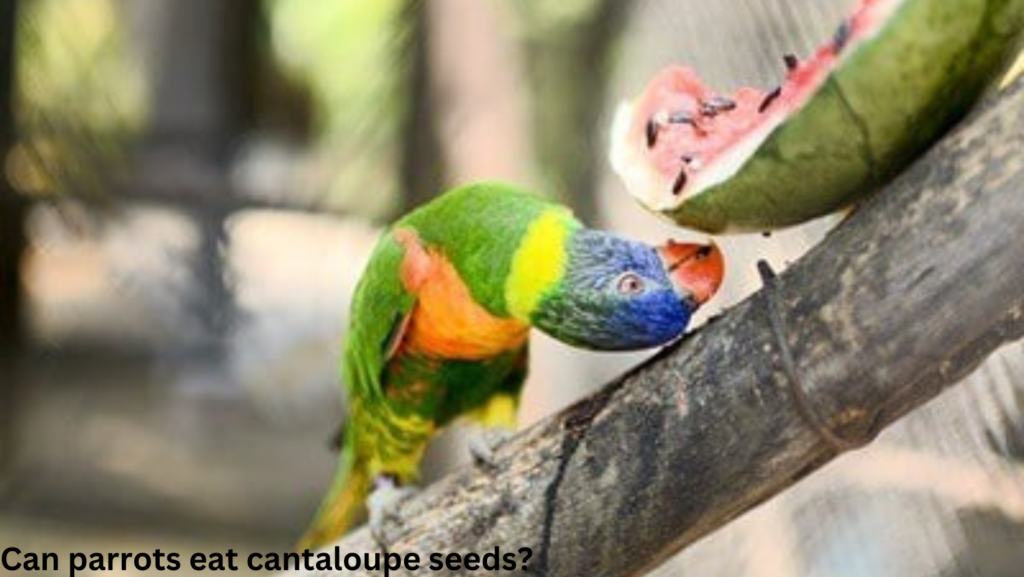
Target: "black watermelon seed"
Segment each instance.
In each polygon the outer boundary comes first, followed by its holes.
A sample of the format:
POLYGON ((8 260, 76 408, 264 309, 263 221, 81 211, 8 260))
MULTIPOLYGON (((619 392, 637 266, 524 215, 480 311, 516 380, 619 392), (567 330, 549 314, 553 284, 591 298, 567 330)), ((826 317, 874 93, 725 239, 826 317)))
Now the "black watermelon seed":
POLYGON ((851 22, 848 20, 844 20, 839 26, 835 32, 833 38, 833 47, 837 53, 843 49, 849 40, 852 30, 851 22))
POLYGON ((685 167, 682 167, 673 183, 672 190, 673 195, 677 195, 681 192, 687 181, 687 176, 685 167))
POLYGON ((758 112, 761 113, 765 112, 770 105, 780 96, 781 92, 781 87, 777 87, 767 94, 761 103, 758 108, 758 112))

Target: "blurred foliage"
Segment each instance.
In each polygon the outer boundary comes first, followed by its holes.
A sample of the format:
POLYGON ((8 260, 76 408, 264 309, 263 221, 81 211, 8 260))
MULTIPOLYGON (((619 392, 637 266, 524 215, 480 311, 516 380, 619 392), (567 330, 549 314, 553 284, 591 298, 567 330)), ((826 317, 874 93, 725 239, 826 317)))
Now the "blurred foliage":
POLYGON ((24 4, 19 31, 19 116, 30 122, 38 115, 73 117, 87 126, 100 130, 133 130, 139 127, 144 117, 144 87, 128 45, 128 37, 120 4, 112 0, 33 0, 24 4))
POLYGON ((571 31, 587 22, 599 8, 602 0, 565 0, 561 2, 547 2, 539 0, 515 2, 514 6, 520 19, 520 33, 526 39, 547 39, 552 33, 556 35, 571 31))
MULTIPOLYGON (((302 76, 314 89, 318 99, 323 135, 327 137, 340 135, 362 122, 369 113, 396 99, 395 91, 397 80, 388 63, 394 57, 394 41, 395 22, 403 4, 397 0, 361 0, 333 3, 321 3, 302 0, 269 0, 267 4, 271 25, 274 53, 284 67, 302 76)), ((381 111, 381 127, 394 126, 395 122, 381 111)))
POLYGON ((405 3, 401 0, 352 0, 344 2, 311 2, 303 0, 267 0, 265 5, 270 23, 272 52, 284 74, 297 79, 311 88, 315 100, 316 156, 315 171, 326 173, 327 197, 323 199, 328 206, 339 204, 357 211, 380 215, 394 205, 397 191, 402 118, 405 105, 402 98, 403 69, 402 36, 402 16, 405 3))
MULTIPOLYGON (((266 0, 274 53, 285 73, 309 84, 315 97, 319 128, 316 145, 317 167, 330 174, 325 204, 376 216, 389 214, 402 205, 397 200, 402 184, 402 155, 416 152, 403 145, 403 130, 415 126, 406 122, 417 106, 414 83, 414 29, 418 15, 414 0, 356 0, 340 3, 293 0, 266 0)), ((607 0, 572 0, 554 3, 535 0, 514 4, 516 33, 524 51, 529 77, 537 162, 547 184, 544 188, 573 203, 584 216, 591 213, 593 183, 592 138, 610 68, 608 54, 629 11, 621 4, 607 0)), ((424 178, 425 174, 405 178, 424 178)))
POLYGON ((8 158, 8 172, 15 187, 23 193, 40 195, 71 194, 97 195, 103 191, 103 169, 119 161, 121 147, 141 127, 145 114, 144 86, 127 45, 127 32, 120 4, 112 0, 34 0, 23 4, 16 40, 18 53, 15 110, 20 140, 8 158))
MULTIPOLYGON (((281 82, 313 95, 312 146, 302 158, 297 186, 315 192, 326 208, 339 208, 380 217, 396 203, 403 108, 402 87, 404 76, 402 0, 355 0, 343 2, 309 2, 298 0, 266 0, 264 5, 270 30, 269 62, 261 68, 265 83, 275 83, 277 104, 292 104, 280 98, 281 82)), ((109 192, 104 179, 123 164, 122 154, 145 126, 149 93, 122 0, 33 0, 24 4, 18 27, 17 121, 21 138, 7 165, 17 190, 33 195, 76 194, 100 197, 109 192)), ((301 118, 272 110, 277 120, 301 118)), ((305 134, 302 128, 281 133, 305 134)))
POLYGON ((597 217, 595 193, 598 168, 594 160, 604 155, 600 149, 605 126, 600 122, 604 99, 614 66, 614 48, 631 14, 632 4, 613 0, 573 0, 557 3, 533 0, 515 3, 528 75, 532 89, 535 155, 547 189, 554 191, 565 201, 571 203, 578 214, 587 222, 597 217))
MULTIPOLYGON (((410 114, 414 114, 415 28, 418 24, 415 0, 348 0, 344 2, 313 2, 302 0, 262 0, 269 34, 257 88, 269 94, 258 125, 275 129, 259 136, 284 137, 295 161, 291 179, 280 185, 328 210, 339 210, 378 218, 391 216, 402 205, 403 185, 423 176, 401 174, 411 166, 402 157, 414 152, 406 144, 410 114), (299 111, 304 97, 310 110, 299 111)), ((104 179, 124 164, 123 154, 145 127, 149 95, 138 47, 134 45, 125 8, 131 0, 33 0, 25 3, 18 30, 19 63, 17 116, 22 138, 7 167, 18 190, 35 195, 72 194, 99 196, 110 193, 104 179)), ((573 0, 551 4, 535 0, 515 5, 517 35, 524 48, 531 89, 538 161, 549 187, 568 201, 592 193, 590 143, 609 66, 604 60, 625 12, 606 0, 573 0), (577 71, 588 68, 595 73, 580 75, 577 71)), ((588 215, 587 197, 575 202, 588 215)))

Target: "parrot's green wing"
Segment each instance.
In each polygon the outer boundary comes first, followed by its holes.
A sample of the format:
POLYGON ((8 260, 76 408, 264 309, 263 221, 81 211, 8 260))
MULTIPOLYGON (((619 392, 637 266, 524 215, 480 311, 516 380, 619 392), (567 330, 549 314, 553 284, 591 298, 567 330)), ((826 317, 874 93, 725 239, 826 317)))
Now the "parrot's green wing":
POLYGON ((383 394, 382 375, 388 361, 393 355, 401 342, 416 301, 415 295, 406 290, 401 277, 401 269, 405 249, 390 232, 382 236, 372 256, 354 295, 352 309, 352 320, 346 342, 343 367, 344 384, 351 400, 358 397, 367 400, 383 394))
MULTIPOLYGON (((346 337, 342 372, 351 416, 366 415, 364 407, 381 404, 385 392, 382 388, 382 375, 389 360, 397 350, 416 302, 415 295, 406 290, 401 275, 405 249, 390 232, 382 236, 354 293, 348 333, 346 337)), ((357 521, 363 509, 363 504, 381 467, 373 425, 357 418, 348 418, 332 442, 343 451, 331 491, 325 499, 312 525, 299 546, 299 550, 318 548, 336 539, 357 521)), ((419 456, 414 454, 404 461, 400 461, 388 470, 410 479, 414 477, 419 456)))

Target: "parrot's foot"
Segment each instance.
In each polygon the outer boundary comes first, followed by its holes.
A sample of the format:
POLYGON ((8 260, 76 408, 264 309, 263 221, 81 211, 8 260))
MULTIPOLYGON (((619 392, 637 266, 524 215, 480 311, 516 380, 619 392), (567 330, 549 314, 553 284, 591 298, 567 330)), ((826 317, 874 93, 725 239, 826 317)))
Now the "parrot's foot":
POLYGON ((497 463, 495 455, 495 450, 501 445, 508 441, 513 435, 514 431, 505 428, 497 427, 484 429, 481 435, 473 438, 469 444, 469 449, 475 463, 480 466, 489 470, 493 470, 497 468, 497 463))
POLYGON ((369 525, 372 536, 379 547, 386 552, 388 539, 385 531, 387 522, 397 520, 396 508, 398 504, 418 492, 415 487, 402 487, 396 478, 387 475, 383 475, 374 480, 374 489, 367 499, 367 505, 369 513, 369 525))

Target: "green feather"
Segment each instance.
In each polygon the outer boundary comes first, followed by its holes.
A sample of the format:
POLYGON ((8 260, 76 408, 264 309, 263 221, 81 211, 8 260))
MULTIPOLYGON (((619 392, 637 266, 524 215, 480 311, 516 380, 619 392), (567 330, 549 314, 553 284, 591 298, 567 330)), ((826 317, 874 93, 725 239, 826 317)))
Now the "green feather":
POLYGON ((526 375, 526 346, 480 361, 425 358, 406 354, 396 363, 387 357, 416 303, 416 297, 404 288, 400 272, 406 248, 392 235, 394 230, 411 229, 424 245, 443 254, 455 268, 476 303, 496 317, 509 317, 504 288, 517 250, 533 221, 554 207, 565 212, 567 221, 572 220, 569 211, 540 197, 503 183, 482 183, 455 189, 399 220, 379 239, 354 295, 344 353, 342 373, 350 410, 346 425, 342 463, 332 489, 303 541, 303 548, 320 546, 341 535, 353 523, 374 477, 387 473, 406 483, 414 481, 423 450, 436 428, 460 416, 483 408, 495 396, 508 394, 517 400, 526 375))
POLYGON ((554 208, 566 209, 541 197, 516 187, 500 183, 479 183, 455 189, 399 220, 395 226, 408 226, 416 230, 425 243, 442 248, 446 256, 458 270, 477 302, 493 314, 499 316, 508 316, 504 287, 516 252, 531 223, 545 211, 554 208), (500 243, 493 242, 496 236, 505 240, 500 243))

